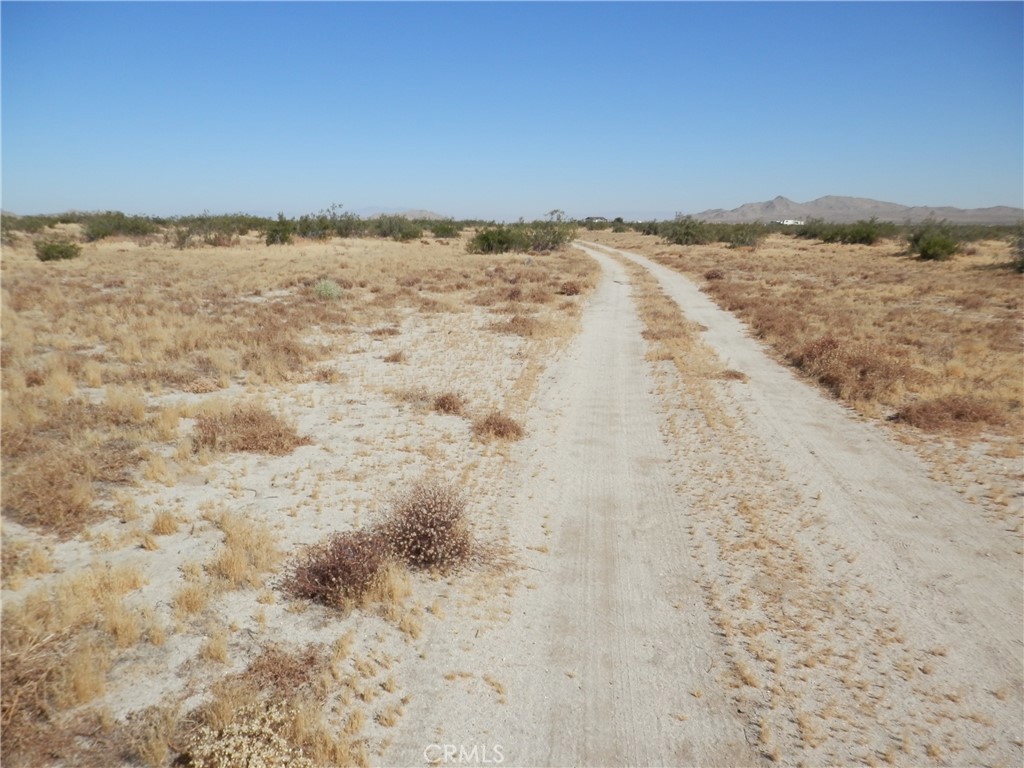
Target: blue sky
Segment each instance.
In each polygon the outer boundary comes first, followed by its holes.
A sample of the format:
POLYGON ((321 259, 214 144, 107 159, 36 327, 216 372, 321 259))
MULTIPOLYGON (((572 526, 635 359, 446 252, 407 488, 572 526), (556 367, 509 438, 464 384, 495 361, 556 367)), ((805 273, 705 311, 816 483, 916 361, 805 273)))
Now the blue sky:
POLYGON ((532 219, 558 207, 573 216, 663 217, 785 196, 803 202, 828 194, 862 196, 911 205, 1024 206, 1024 3, 32 3, 2 2, 2 203, 4 210, 24 213, 112 209, 165 216, 206 211, 296 215, 339 203, 347 210, 422 208, 461 218, 532 219))

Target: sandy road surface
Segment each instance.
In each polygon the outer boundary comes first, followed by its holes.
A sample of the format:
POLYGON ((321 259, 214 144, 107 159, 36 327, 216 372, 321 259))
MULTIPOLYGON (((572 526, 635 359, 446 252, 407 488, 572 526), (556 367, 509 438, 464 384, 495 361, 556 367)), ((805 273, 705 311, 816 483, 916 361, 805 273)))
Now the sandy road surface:
POLYGON ((541 381, 524 440, 501 481, 503 503, 489 513, 505 519, 511 545, 524 563, 520 585, 497 598, 502 608, 487 616, 465 610, 434 627, 421 643, 426 659, 402 672, 413 695, 399 734, 382 758, 385 764, 422 764, 449 751, 448 764, 573 765, 935 764, 1021 765, 1022 565, 1015 536, 980 518, 950 490, 931 481, 917 459, 769 360, 732 317, 718 310, 683 277, 639 257, 587 244, 584 249, 602 264, 603 279, 585 312, 581 335, 541 381), (650 271, 690 319, 708 328, 702 335, 724 364, 748 375, 746 382, 715 382, 714 401, 696 408, 685 378, 648 361, 624 256, 650 271), (722 419, 708 420, 708 407, 721 411, 722 419))

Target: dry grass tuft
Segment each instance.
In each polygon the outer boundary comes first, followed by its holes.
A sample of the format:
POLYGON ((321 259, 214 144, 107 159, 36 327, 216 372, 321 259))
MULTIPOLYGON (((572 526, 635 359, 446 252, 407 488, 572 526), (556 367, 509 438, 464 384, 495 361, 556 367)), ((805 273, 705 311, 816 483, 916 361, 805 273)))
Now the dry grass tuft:
POLYGON ((525 430, 518 422, 498 411, 492 412, 473 422, 473 432, 479 439, 497 439, 514 441, 522 439, 525 434, 525 430))
POLYGON ((743 372, 732 369, 726 369, 717 374, 716 378, 723 380, 739 381, 743 382, 747 381, 749 377, 743 372))
POLYGON ((262 406, 256 405, 240 405, 221 412, 200 414, 196 419, 194 443, 197 450, 203 448, 222 451, 252 451, 280 455, 287 454, 299 446, 311 444, 311 439, 297 434, 296 428, 262 406))
POLYGON ((133 644, 138 638, 138 627, 134 617, 126 613, 119 597, 141 586, 142 578, 135 568, 127 566, 116 568, 94 568, 62 579, 52 586, 38 589, 19 601, 4 600, 0 645, 0 674, 4 683, 0 693, 0 726, 3 732, 3 759, 16 763, 23 752, 37 754, 40 748, 39 733, 56 728, 62 712, 93 700, 105 692, 107 672, 111 665, 111 640, 123 646, 133 644))
POLYGON ((24 458, 4 482, 3 505, 4 514, 23 524, 63 534, 73 532, 103 516, 93 505, 94 497, 93 480, 97 472, 95 459, 73 446, 54 445, 47 445, 39 454, 24 458))
POLYGON ((1006 414, 1000 404, 990 399, 969 395, 948 395, 922 400, 906 405, 896 412, 894 419, 928 431, 946 431, 973 430, 985 425, 994 426, 1001 426, 1006 424, 1006 414))
POLYGON ((559 289, 559 294, 566 296, 576 296, 582 293, 583 288, 579 281, 574 280, 570 280, 562 283, 559 289))
POLYGON ((466 407, 465 399, 458 393, 448 391, 440 394, 435 397, 433 405, 435 411, 439 413, 453 415, 462 415, 466 407))
POLYGON ((383 362, 397 364, 406 362, 407 358, 404 351, 399 350, 384 356, 383 362))
POLYGON ((808 343, 791 354, 790 359, 794 365, 819 381, 839 397, 851 401, 877 401, 899 395, 908 383, 918 375, 913 368, 899 359, 895 350, 882 349, 877 344, 843 341, 830 333, 808 343))
POLYGON ((210 565, 209 570, 213 575, 225 580, 233 587, 251 586, 258 587, 262 585, 262 575, 275 567, 282 557, 274 536, 267 526, 256 520, 252 520, 235 513, 223 513, 215 521, 225 535, 225 542, 210 565))
POLYGON ((298 652, 290 653, 276 644, 270 644, 263 649, 258 656, 251 661, 245 673, 245 680, 258 690, 267 691, 273 690, 294 692, 313 684, 326 660, 326 652, 322 646, 310 645, 298 652))
POLYGON ((517 335, 528 338, 538 335, 543 327, 542 323, 534 318, 526 315, 516 314, 507 320, 495 322, 489 325, 487 329, 501 333, 517 335))
POLYGON ((399 560, 414 568, 448 570, 464 563, 471 556, 472 540, 465 514, 466 499, 455 487, 437 482, 416 484, 407 494, 393 502, 390 514, 379 529, 379 535, 386 544, 388 551, 399 560))
POLYGON ((155 535, 170 535, 176 533, 178 529, 178 519, 172 512, 164 510, 157 513, 154 518, 151 528, 151 533, 155 535))

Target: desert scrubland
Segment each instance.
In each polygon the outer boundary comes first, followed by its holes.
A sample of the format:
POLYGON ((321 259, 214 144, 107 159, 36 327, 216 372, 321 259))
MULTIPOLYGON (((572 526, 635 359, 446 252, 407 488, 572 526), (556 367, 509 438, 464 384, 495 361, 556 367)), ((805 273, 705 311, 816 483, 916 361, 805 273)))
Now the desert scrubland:
POLYGON ((243 235, 231 245, 175 248, 157 236, 102 238, 68 261, 40 262, 27 235, 3 250, 3 760, 13 765, 232 765, 257 755, 269 765, 423 765, 433 763, 536 765, 1015 765, 1022 761, 1022 440, 1021 281, 1006 241, 979 242, 949 261, 923 263, 893 239, 871 246, 826 244, 773 233, 756 248, 674 244, 636 232, 581 231, 577 244, 542 253, 472 254, 465 235, 404 242, 352 237, 274 245, 243 235))
POLYGON ((175 250, 155 238, 112 238, 88 245, 78 260, 40 263, 27 240, 3 249, 3 762, 164 764, 188 751, 206 729, 222 729, 258 713, 263 725, 244 736, 256 743, 277 733, 316 764, 369 763, 398 722, 408 693, 389 670, 398 656, 415 655, 422 625, 441 620, 450 604, 483 601, 491 589, 506 589, 502 522, 477 513, 493 504, 491 486, 546 361, 572 337, 596 268, 582 253, 485 256, 467 254, 464 240, 429 238, 406 243, 367 239, 266 246, 253 236, 231 247, 175 250), (430 481, 448 485, 471 502, 475 541, 494 556, 473 555, 483 564, 453 585, 394 568, 370 604, 324 607, 282 595, 279 582, 304 549, 340 532, 372 527, 389 509, 430 481), (264 697, 279 708, 265 714, 264 697))

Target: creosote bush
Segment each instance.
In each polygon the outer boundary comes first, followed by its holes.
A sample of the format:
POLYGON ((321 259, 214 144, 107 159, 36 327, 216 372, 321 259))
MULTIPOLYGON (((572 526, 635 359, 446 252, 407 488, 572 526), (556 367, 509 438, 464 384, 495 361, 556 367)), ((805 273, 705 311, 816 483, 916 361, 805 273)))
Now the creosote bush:
POLYGON ((434 237, 441 238, 450 238, 457 237, 461 232, 462 228, 460 224, 451 219, 443 219, 430 222, 429 227, 434 237))
POLYGON ((467 248, 470 253, 538 252, 552 251, 572 241, 576 234, 576 226, 557 217, 549 221, 537 221, 530 223, 500 224, 484 227, 469 241, 467 248))
POLYGON ((951 258, 960 248, 961 242, 953 228, 945 222, 936 222, 930 219, 916 227, 911 233, 908 238, 911 251, 924 260, 937 260, 942 261, 951 258))
POLYGON ((293 222, 285 217, 283 213, 279 213, 277 221, 271 222, 266 225, 264 235, 266 246, 277 244, 289 244, 292 242, 295 226, 293 222))
POLYGON ((449 570, 465 562, 471 554, 472 540, 465 514, 466 499, 454 486, 436 482, 418 484, 407 494, 393 502, 390 513, 378 530, 378 534, 386 544, 388 552, 398 560, 413 568, 449 570))
POLYGON ((825 221, 819 218, 810 219, 796 229, 794 233, 796 237, 807 239, 817 239, 827 243, 838 243, 872 245, 884 238, 895 237, 900 229, 894 224, 887 222, 879 222, 874 216, 870 220, 859 220, 851 224, 843 224, 825 221))
POLYGON ((525 434, 525 430, 517 421, 498 411, 493 411, 473 423, 473 431, 476 436, 483 439, 520 440, 525 434))
POLYGON ((72 242, 61 240, 37 242, 35 245, 36 256, 41 261, 66 260, 76 258, 81 255, 81 246, 72 242))

